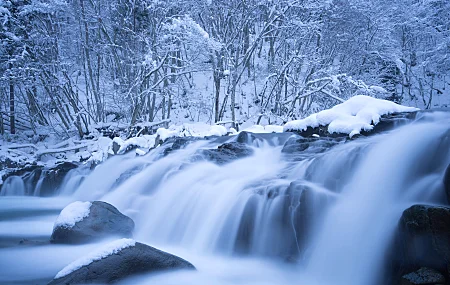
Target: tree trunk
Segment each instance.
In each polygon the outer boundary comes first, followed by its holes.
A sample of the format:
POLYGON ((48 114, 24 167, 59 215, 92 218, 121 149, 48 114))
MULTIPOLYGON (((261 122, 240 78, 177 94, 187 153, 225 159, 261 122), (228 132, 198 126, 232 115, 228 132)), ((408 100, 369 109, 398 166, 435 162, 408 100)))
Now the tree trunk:
MULTIPOLYGON (((9 108, 10 114, 9 112, 10 122, 10 132, 11 134, 15 134, 16 130, 15 129, 15 100, 14 87, 13 82, 10 74, 9 89, 9 108)), ((12 67, 12 65, 10 62, 9 64, 9 68, 11 71, 12 67)))

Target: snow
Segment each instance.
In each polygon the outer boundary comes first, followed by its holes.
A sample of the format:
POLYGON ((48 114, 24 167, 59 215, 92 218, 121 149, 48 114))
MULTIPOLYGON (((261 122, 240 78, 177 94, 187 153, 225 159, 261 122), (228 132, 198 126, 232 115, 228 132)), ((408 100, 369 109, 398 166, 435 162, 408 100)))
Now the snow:
POLYGON ((252 126, 251 126, 242 130, 243 131, 255 133, 282 133, 283 131, 283 126, 271 125, 261 126, 263 125, 254 125, 252 126))
POLYGON ((114 138, 113 141, 117 143, 120 147, 118 151, 117 150, 117 154, 124 154, 129 147, 132 146, 136 146, 140 148, 147 149, 153 148, 155 144, 156 135, 144 135, 140 137, 133 137, 126 140, 125 141, 119 137, 114 138))
POLYGON ((311 115, 304 119, 291 121, 285 124, 284 131, 290 131, 294 130, 303 131, 310 127, 328 126, 328 133, 343 133, 347 134, 351 137, 360 133, 362 130, 369 131, 373 129, 374 125, 378 124, 382 115, 404 112, 414 112, 420 110, 416 108, 399 105, 393 102, 362 95, 355 96, 344 102, 329 109, 311 115))
POLYGON ((219 136, 223 136, 228 133, 227 129, 223 126, 217 125, 212 125, 200 123, 191 124, 186 123, 178 126, 174 125, 170 125, 169 129, 159 128, 156 133, 163 142, 170 137, 184 137, 189 136, 196 137, 219 136))
POLYGON ((63 209, 57 219, 54 227, 61 227, 70 228, 74 226, 78 222, 82 221, 84 218, 89 216, 90 212, 90 208, 92 204, 91 202, 85 202, 77 201, 70 204, 63 209))
POLYGON ((86 266, 96 261, 100 260, 109 256, 117 253, 126 248, 135 246, 136 242, 132 239, 123 238, 112 242, 108 244, 96 251, 75 261, 68 265, 60 271, 59 271, 55 277, 55 279, 61 278, 79 269, 84 266, 86 266))

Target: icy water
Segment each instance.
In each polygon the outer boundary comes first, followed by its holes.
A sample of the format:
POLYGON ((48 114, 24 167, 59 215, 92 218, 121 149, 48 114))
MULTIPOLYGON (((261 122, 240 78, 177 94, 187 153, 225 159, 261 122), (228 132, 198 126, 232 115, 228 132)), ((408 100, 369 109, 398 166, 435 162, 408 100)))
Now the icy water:
MULTIPOLYGON (((67 264, 96 248, 98 244, 75 246, 52 245, 48 244, 54 222, 60 210, 71 201, 103 200, 110 203, 136 221, 134 239, 185 258, 197 267, 197 272, 175 272, 135 277, 121 284, 264 284, 361 285, 382 284, 384 263, 397 224, 403 210, 416 203, 439 204, 445 200, 441 182, 445 169, 450 162, 450 115, 446 113, 427 113, 415 122, 387 133, 336 145, 323 152, 311 146, 303 152, 288 153, 281 150, 289 136, 269 135, 252 143, 253 155, 220 165, 199 158, 199 150, 218 147, 219 142, 209 141, 193 142, 185 148, 163 156, 164 146, 143 157, 129 155, 112 158, 92 171, 75 170, 70 173, 57 196, 50 198, 23 196, 0 196, 0 284, 46 284, 67 264), (23 239, 34 241, 18 244, 23 239)), ((15 180, 16 185, 7 189, 8 194, 24 194, 19 182, 15 180)))

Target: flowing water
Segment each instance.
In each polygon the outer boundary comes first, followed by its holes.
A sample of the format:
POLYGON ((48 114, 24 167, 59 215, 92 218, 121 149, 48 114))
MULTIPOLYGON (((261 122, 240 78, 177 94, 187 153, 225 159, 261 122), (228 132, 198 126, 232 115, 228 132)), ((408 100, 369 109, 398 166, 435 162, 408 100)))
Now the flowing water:
POLYGON ((166 146, 158 148, 141 158, 131 154, 113 157, 91 171, 86 168, 72 170, 67 176, 57 195, 48 198, 34 197, 30 194, 40 195, 38 190, 30 191, 26 181, 16 178, 9 179, 3 187, 0 199, 0 284, 45 284, 65 265, 91 251, 97 244, 74 246, 50 245, 45 242, 51 234, 53 223, 61 209, 74 200, 101 200, 111 203, 136 222, 134 238, 138 241, 157 247, 185 258, 197 267, 197 272, 177 272, 135 277, 122 283, 127 284, 254 284, 367 285, 383 283, 384 265, 397 224, 403 210, 416 203, 439 204, 445 201, 442 179, 445 169, 450 162, 450 116, 447 112, 426 113, 414 122, 389 132, 344 143, 340 142, 325 150, 320 140, 302 152, 286 152, 282 148, 291 135, 266 135, 251 141, 252 155, 221 165, 205 159, 200 150, 217 148, 225 139, 194 141, 184 148, 165 155, 166 146), (34 241, 16 245, 21 238, 34 241))

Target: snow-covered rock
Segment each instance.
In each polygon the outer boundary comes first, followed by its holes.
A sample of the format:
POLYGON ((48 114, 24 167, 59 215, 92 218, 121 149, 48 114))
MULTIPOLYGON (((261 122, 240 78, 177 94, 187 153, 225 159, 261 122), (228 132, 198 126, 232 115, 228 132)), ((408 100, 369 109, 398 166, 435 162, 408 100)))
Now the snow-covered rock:
POLYGON ((63 209, 57 219, 55 223, 54 228, 61 227, 68 228, 72 228, 76 223, 81 221, 85 218, 89 216, 90 212, 90 208, 92 204, 91 202, 85 202, 77 201, 70 204, 63 209))
POLYGON ((77 284, 108 284, 116 282, 136 274, 141 274, 161 271, 166 270, 183 269, 187 269, 191 270, 196 268, 191 263, 181 258, 159 250, 131 239, 120 239, 109 244, 92 253, 73 262, 60 271, 48 285, 77 284))
POLYGON ((54 279, 58 279, 68 275, 84 266, 91 264, 92 262, 100 260, 109 256, 115 254, 128 247, 135 246, 136 242, 132 239, 123 238, 112 242, 104 246, 98 250, 73 262, 67 266, 57 273, 54 279))
POLYGON ((351 98, 345 102, 335 106, 333 108, 313 114, 304 119, 292 121, 285 124, 284 131, 306 131, 308 127, 315 128, 322 126, 327 126, 327 129, 330 134, 337 133, 347 134, 351 137, 361 133, 361 131, 371 131, 380 121, 381 116, 394 113, 409 112, 414 112, 420 110, 416 108, 403 106, 390 101, 375 98, 367 96, 359 95, 351 98))
POLYGON ((51 238, 51 243, 64 243, 69 244, 89 242, 113 236, 120 237, 130 237, 134 228, 134 223, 132 219, 122 214, 113 206, 107 203, 98 201, 92 202, 74 202, 63 209, 55 224, 51 238))

